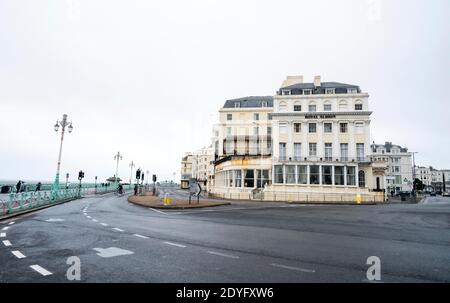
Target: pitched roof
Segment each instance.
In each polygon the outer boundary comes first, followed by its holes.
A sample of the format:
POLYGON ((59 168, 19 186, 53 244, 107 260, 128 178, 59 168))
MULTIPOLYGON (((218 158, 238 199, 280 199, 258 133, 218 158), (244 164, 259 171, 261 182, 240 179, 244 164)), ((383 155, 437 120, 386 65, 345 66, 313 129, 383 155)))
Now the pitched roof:
POLYGON ((299 83, 284 87, 280 88, 279 93, 282 90, 291 90, 291 94, 299 94, 305 89, 312 89, 313 94, 325 94, 325 89, 330 88, 335 88, 335 93, 347 93, 347 89, 352 88, 356 89, 359 94, 361 91, 359 86, 355 85, 336 82, 322 82, 320 86, 315 86, 314 83, 299 83))
POLYGON ((225 104, 224 104, 223 108, 234 108, 237 106, 234 104, 238 104, 239 108, 259 108, 263 107, 263 102, 267 102, 265 107, 273 107, 273 97, 271 96, 248 96, 246 97, 226 100, 225 104))

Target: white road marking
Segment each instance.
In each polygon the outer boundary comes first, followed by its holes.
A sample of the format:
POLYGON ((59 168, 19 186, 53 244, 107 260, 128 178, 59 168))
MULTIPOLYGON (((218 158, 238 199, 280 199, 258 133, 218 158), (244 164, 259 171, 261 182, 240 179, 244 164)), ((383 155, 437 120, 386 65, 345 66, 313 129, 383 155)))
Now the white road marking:
POLYGON ((6 241, 2 241, 5 246, 11 246, 11 242, 8 240, 4 240, 6 241))
POLYGON ((31 265, 30 267, 34 270, 38 272, 39 273, 44 276, 50 275, 53 274, 42 267, 38 265, 31 265))
POLYGON ((277 267, 292 270, 304 272, 311 273, 315 273, 315 270, 311 269, 305 269, 297 267, 283 265, 281 264, 272 263, 271 265, 275 267, 277 267))
POLYGON ((6 237, 6 233, 0 233, 0 237, 6 237))
POLYGON ((163 243, 170 245, 178 247, 185 248, 186 246, 184 245, 171 242, 166 241, 163 243))
POLYGON ((134 254, 134 252, 127 250, 122 249, 115 247, 111 247, 107 248, 92 248, 99 253, 96 254, 101 257, 106 258, 124 255, 134 254))
POLYGON ((148 239, 148 237, 146 236, 141 235, 137 234, 134 234, 134 236, 146 239, 148 239))
POLYGON ((239 257, 240 256, 231 255, 218 252, 210 251, 207 252, 210 254, 217 255, 219 256, 231 258, 238 259, 239 257))
POLYGON ((92 217, 91 216, 87 216, 87 218, 91 219, 92 217))
POLYGON ((10 252, 18 258, 21 259, 21 258, 25 258, 26 256, 21 253, 22 252, 15 250, 17 251, 12 251, 10 252))
POLYGON ((12 225, 16 222, 13 221, 8 224, 11 225, 12 225))
POLYGON ((7 226, 5 227, 3 227, 2 230, 5 231, 9 229, 9 227, 7 226))
POLYGON ((108 226, 108 224, 104 223, 99 223, 103 226, 108 226))
POLYGON ((112 228, 112 229, 120 232, 124 232, 125 231, 119 228, 112 228))
POLYGON ((166 215, 168 215, 168 213, 163 212, 153 208, 148 208, 156 212, 166 215))
POLYGON ((65 220, 60 218, 53 219, 55 218, 51 218, 44 221, 49 222, 61 222, 65 220))
POLYGON ((98 220, 94 219, 91 220, 94 222, 98 222, 98 220))

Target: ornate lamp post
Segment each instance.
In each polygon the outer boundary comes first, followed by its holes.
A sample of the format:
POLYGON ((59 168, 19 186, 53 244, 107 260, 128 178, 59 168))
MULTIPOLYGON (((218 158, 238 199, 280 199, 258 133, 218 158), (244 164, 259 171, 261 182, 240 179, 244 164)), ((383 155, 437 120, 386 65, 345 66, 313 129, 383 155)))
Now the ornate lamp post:
POLYGON ((134 162, 132 161, 129 165, 130 169, 131 168, 130 178, 129 182, 131 186, 132 183, 132 179, 133 169, 135 166, 134 162))
POLYGON ((119 161, 122 160, 122 156, 119 151, 114 157, 114 160, 117 160, 116 167, 115 182, 117 186, 118 170, 119 161))
POLYGON ((55 126, 54 124, 54 129, 57 133, 61 125, 61 133, 60 146, 58 160, 56 173, 55 180, 53 186, 53 191, 58 191, 59 189, 59 178, 61 162, 62 148, 63 143, 64 135, 66 128, 66 126, 70 134, 73 130, 72 122, 67 122, 67 114, 64 114, 62 120, 60 121, 57 120, 55 126))

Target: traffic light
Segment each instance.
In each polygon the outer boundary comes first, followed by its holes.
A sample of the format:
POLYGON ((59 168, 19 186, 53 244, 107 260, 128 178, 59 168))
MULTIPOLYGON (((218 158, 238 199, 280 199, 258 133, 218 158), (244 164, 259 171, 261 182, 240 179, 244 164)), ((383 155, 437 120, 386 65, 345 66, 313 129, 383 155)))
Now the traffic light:
POLYGON ((152 181, 155 182, 156 182, 157 178, 155 174, 152 176, 152 181))
POLYGON ((81 180, 84 178, 84 172, 83 171, 79 171, 78 179, 81 180))
POLYGON ((144 180, 144 173, 142 173, 142 178, 140 179, 144 180))
POLYGON ((141 176, 141 171, 139 168, 136 172, 136 179, 139 180, 141 176))

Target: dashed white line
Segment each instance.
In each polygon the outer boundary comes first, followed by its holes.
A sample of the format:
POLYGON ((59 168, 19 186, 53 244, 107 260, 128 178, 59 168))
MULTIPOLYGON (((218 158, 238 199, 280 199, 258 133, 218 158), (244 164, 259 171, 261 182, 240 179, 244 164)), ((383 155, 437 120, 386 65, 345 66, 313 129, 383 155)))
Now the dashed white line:
POLYGON ((112 228, 112 229, 120 232, 124 232, 125 231, 119 228, 112 228))
POLYGON ((13 221, 8 224, 11 225, 15 224, 15 221, 13 221))
POLYGON ((5 246, 11 246, 11 242, 8 240, 4 240, 6 241, 2 241, 5 246))
POLYGON ((108 226, 108 224, 104 223, 99 223, 103 226, 108 226))
POLYGON ((210 254, 217 255, 219 256, 231 258, 238 259, 239 257, 240 256, 231 255, 218 252, 210 251, 207 252, 210 254))
POLYGON ((0 237, 6 237, 6 233, 0 233, 0 237))
POLYGON ((91 220, 94 222, 98 222, 98 220, 94 219, 91 220))
POLYGON ((4 228, 3 226, 2 231, 5 231, 9 229, 9 227, 7 226, 5 227, 4 228))
POLYGON ((11 251, 11 253, 15 256, 20 259, 23 258, 27 257, 20 252, 21 251, 15 250, 15 251, 11 251))
POLYGON ((163 212, 156 209, 150 207, 149 209, 150 209, 156 212, 166 215, 168 215, 168 213, 163 212))
POLYGON ((180 244, 167 241, 166 241, 163 243, 170 245, 178 247, 184 248, 187 246, 180 244))
POLYGON ((296 267, 283 265, 281 264, 272 263, 271 265, 275 267, 277 267, 291 270, 304 272, 311 273, 315 273, 315 270, 311 269, 307 269, 296 267))
POLYGON ((38 265, 31 265, 30 267, 34 270, 38 272, 39 273, 44 276, 51 275, 52 273, 42 267, 38 265))
POLYGON ((137 234, 134 234, 134 236, 141 238, 148 239, 148 237, 146 236, 141 235, 137 234))
POLYGON ((87 216, 87 218, 92 219, 92 217, 91 216, 87 216))

